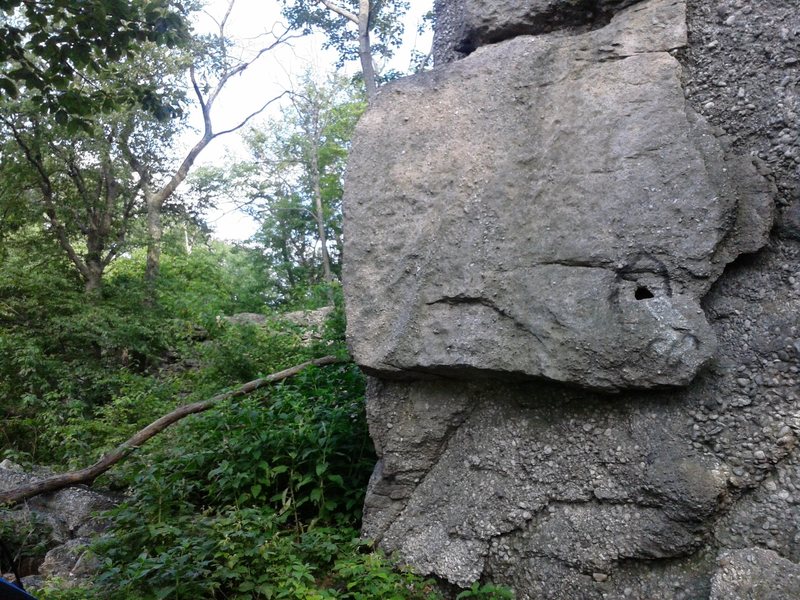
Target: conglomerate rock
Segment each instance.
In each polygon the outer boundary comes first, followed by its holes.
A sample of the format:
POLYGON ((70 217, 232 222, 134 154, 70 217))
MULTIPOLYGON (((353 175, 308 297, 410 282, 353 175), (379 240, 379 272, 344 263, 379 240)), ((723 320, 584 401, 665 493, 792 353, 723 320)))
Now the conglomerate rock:
MULTIPOLYGON (((740 219, 704 278, 683 267, 682 243, 670 243, 676 253, 665 278, 700 305, 717 346, 706 365, 685 388, 622 391, 613 395, 554 382, 519 378, 511 370, 387 368, 379 337, 372 343, 379 351, 356 355, 373 372, 367 398, 370 427, 380 457, 365 504, 364 533, 420 571, 462 586, 486 578, 513 587, 520 600, 795 598, 800 555, 800 267, 800 145, 797 86, 800 81, 800 12, 795 1, 688 0, 688 46, 657 55, 681 63, 674 75, 686 99, 686 164, 705 152, 724 158, 705 162, 710 180, 739 171, 755 188, 739 187, 738 207, 762 207, 765 191, 746 165, 751 159, 772 184, 779 220, 765 248, 758 250, 770 217, 759 209, 740 219)), ((371 177, 373 206, 356 207, 349 187, 346 225, 372 236, 362 253, 379 266, 345 280, 348 303, 358 302, 355 293, 389 298, 349 310, 351 340, 357 350, 370 323, 392 323, 383 338, 386 345, 409 323, 421 284, 463 285, 473 271, 439 269, 440 281, 426 274, 438 252, 452 257, 470 247, 464 240, 472 211, 450 190, 492 151, 502 158, 501 133, 516 141, 530 125, 531 89, 483 86, 484 95, 470 95, 491 68, 502 83, 509 59, 522 74, 549 68, 559 55, 597 73, 594 90, 606 90, 612 73, 575 40, 597 40, 633 11, 675 10, 682 2, 642 3, 616 13, 610 22, 596 19, 528 39, 512 27, 483 49, 447 46, 464 28, 465 0, 438 1, 438 24, 451 30, 438 35, 439 66, 432 74, 388 88, 374 110, 389 121, 387 149, 366 173, 351 164, 348 183, 371 177), (441 195, 463 213, 466 225, 440 232, 438 220, 416 216, 441 195), (380 282, 381 252, 399 256, 416 245, 414 260, 392 274, 388 289, 380 282), (364 210, 383 211, 390 236, 352 222, 364 210), (488 103, 512 116, 479 128, 475 111, 488 103), (405 131, 431 107, 436 115, 408 146, 405 131), (438 188, 427 183, 430 174, 447 163, 452 177, 438 188), (549 52, 531 52, 532 67, 516 53, 554 43, 549 52), (404 174, 422 193, 416 196, 399 184, 404 174), (425 227, 399 233, 403 218, 425 227), (467 59, 444 63, 472 51, 467 59), (447 240, 458 248, 448 255, 447 240), (380 250, 381 238, 392 244, 380 250)), ((544 99, 550 115, 573 114, 582 78, 546 85, 571 93, 565 100, 544 99)), ((503 177, 518 167, 535 187, 566 160, 574 169, 578 158, 565 154, 552 164, 509 166, 503 177)), ((652 60, 653 51, 629 52, 608 37, 612 63, 652 60)), ((589 165, 615 153, 611 144, 591 154, 580 144, 573 153, 589 165)), ((702 222, 683 220, 680 228, 712 233, 716 199, 702 222)), ((495 202, 488 190, 508 198, 499 175, 493 187, 475 184, 476 196, 495 202)), ((573 247, 596 228, 588 216, 572 228, 573 247)), ((663 18, 640 21, 646 45, 656 38, 663 18)), ((504 294, 519 280, 494 278, 484 289, 504 294)), ((564 119, 552 134, 566 136, 586 122, 564 119)), ((655 153, 649 167, 659 173, 664 159, 667 174, 675 156, 655 153)), ((623 204, 617 217, 639 224, 637 207, 623 204)), ((438 344, 433 329, 418 329, 422 344, 438 344)), ((659 129, 653 148, 674 139, 659 129)), ((643 284, 657 299, 661 290, 652 279, 643 284)), ((601 118, 608 106, 599 102, 593 118, 601 118)), ((486 346, 495 343, 497 333, 487 331, 486 346)), ((378 127, 369 114, 363 127, 378 127)), ((498 254, 489 246, 486 262, 498 254)), ((630 111, 634 121, 644 105, 630 111)), ((667 117, 653 114, 655 125, 667 117)), ((669 86, 656 89, 669 96, 669 86)))
POLYGON ((686 45, 685 4, 672 0, 652 0, 618 13, 606 27, 576 36, 524 36, 483 48, 444 69, 392 85, 362 120, 350 160, 346 198, 348 320, 355 359, 373 372, 498 373, 533 376, 604 390, 687 384, 713 355, 716 343, 699 303, 728 262, 763 245, 771 223, 772 203, 768 186, 749 161, 725 154, 725 145, 685 103, 679 62, 666 51, 686 45))
MULTIPOLYGON (((10 537, 5 540, 14 553, 24 551, 23 555, 35 547, 42 554, 28 557, 20 567, 20 574, 26 587, 37 587, 44 575, 62 577, 64 587, 72 587, 80 583, 97 570, 98 562, 87 552, 90 539, 106 529, 109 522, 99 514, 114 507, 120 499, 80 486, 76 486, 37 496, 14 508, 0 511, 0 525, 10 537), (13 548, 14 542, 23 543, 23 548, 13 548)), ((7 459, 0 463, 0 490, 7 491, 51 475, 50 471, 44 468, 24 469, 7 459)))
POLYGON ((800 597, 800 566, 783 558, 773 551, 757 548, 726 552, 719 559, 720 568, 712 580, 711 600, 785 600, 800 597))

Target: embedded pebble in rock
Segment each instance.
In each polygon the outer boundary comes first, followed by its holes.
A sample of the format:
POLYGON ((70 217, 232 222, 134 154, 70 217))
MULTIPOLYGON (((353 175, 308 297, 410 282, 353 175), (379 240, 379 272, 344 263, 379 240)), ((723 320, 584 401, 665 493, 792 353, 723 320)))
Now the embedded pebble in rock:
POLYGON ((800 565, 785 559, 773 551, 757 548, 724 552, 719 559, 720 568, 713 578, 710 600, 787 600, 800 598, 800 565))

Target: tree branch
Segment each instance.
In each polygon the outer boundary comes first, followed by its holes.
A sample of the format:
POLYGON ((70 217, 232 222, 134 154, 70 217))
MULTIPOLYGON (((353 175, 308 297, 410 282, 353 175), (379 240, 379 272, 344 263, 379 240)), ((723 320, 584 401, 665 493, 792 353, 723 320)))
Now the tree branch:
POLYGON ((219 394, 207 400, 182 406, 156 420, 90 466, 80 470, 59 474, 0 493, 0 506, 5 505, 13 506, 40 494, 56 491, 68 487, 81 484, 91 484, 97 477, 128 456, 145 442, 186 416, 206 411, 225 400, 246 395, 260 388, 296 375, 310 366, 321 366, 347 362, 334 356, 327 356, 322 358, 310 361, 247 383, 235 390, 219 394))
POLYGON ((122 130, 120 138, 120 149, 123 155, 130 166, 138 175, 140 180, 139 185, 143 190, 149 188, 150 176, 150 172, 146 167, 132 151, 130 145, 130 138, 134 124, 130 123, 122 130))
MULTIPOLYGON (((156 195, 160 206, 168 199, 177 188, 186 178, 192 166, 199 155, 209 143, 218 137, 238 130, 245 126, 251 119, 261 113, 270 105, 284 96, 287 92, 281 94, 271 99, 260 108, 249 115, 242 121, 232 128, 215 133, 210 129, 210 118, 209 121, 209 126, 202 137, 188 153, 179 167, 167 183, 156 195)), ((207 106, 210 107, 210 100, 207 106)))
POLYGON ((41 152, 28 145, 12 121, 0 114, 0 121, 6 124, 17 144, 22 150, 28 163, 34 168, 38 175, 38 186, 42 194, 45 215, 54 231, 58 243, 67 254, 70 260, 86 280, 90 274, 88 268, 70 242, 66 229, 57 216, 54 187, 41 159, 41 152))
POLYGON ((222 75, 206 101, 206 106, 209 112, 217 97, 231 78, 242 73, 254 64, 265 54, 271 51, 290 40, 302 37, 302 34, 290 34, 288 29, 279 35, 275 35, 275 40, 270 44, 260 49, 252 59, 245 61, 222 74, 222 75))
POLYGON ((323 5, 331 11, 358 25, 359 19, 357 15, 349 11, 342 7, 335 4, 329 0, 317 0, 317 3, 323 5))
POLYGON ((370 14, 370 0, 359 0, 359 13, 357 23, 359 31, 358 39, 359 41, 359 55, 368 103, 372 104, 375 99, 377 92, 377 80, 374 68, 369 30, 370 14))
POLYGON ((234 132, 242 128, 253 118, 260 114, 273 103, 277 101, 291 92, 285 91, 284 92, 268 101, 260 108, 250 114, 246 117, 237 125, 231 128, 218 132, 213 135, 213 139, 219 136, 234 132))

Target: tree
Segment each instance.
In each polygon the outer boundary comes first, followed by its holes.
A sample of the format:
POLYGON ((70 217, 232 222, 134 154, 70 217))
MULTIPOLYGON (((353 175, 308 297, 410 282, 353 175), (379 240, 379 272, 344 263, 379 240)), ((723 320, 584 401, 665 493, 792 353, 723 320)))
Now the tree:
POLYGON ((45 219, 46 231, 55 239, 82 277, 87 292, 98 291, 104 270, 123 248, 129 226, 136 213, 136 186, 131 182, 130 174, 119 168, 119 153, 114 141, 119 125, 111 124, 94 128, 92 134, 72 135, 70 144, 64 143, 63 128, 36 120, 21 123, 22 114, 0 117, 22 152, 14 166, 19 175, 18 190, 31 204, 39 207, 45 219), (79 246, 75 242, 79 237, 83 241, 79 246))
POLYGON ((242 59, 231 52, 231 45, 225 34, 225 28, 236 1, 230 0, 223 18, 219 21, 217 34, 202 37, 196 43, 193 60, 188 69, 189 78, 194 96, 201 113, 203 124, 202 134, 175 169, 159 178, 153 168, 136 151, 130 137, 124 140, 123 149, 128 163, 138 175, 146 206, 148 239, 148 254, 145 278, 153 288, 158 275, 162 230, 161 216, 164 206, 187 176, 198 157, 214 139, 240 129, 285 94, 281 94, 264 102, 262 106, 233 125, 223 129, 216 129, 212 119, 212 111, 217 100, 229 82, 243 73, 264 56, 293 37, 288 31, 273 33, 273 42, 263 47, 249 59, 242 59))
MULTIPOLYGON (((211 111, 227 84, 293 36, 287 31, 275 32, 270 43, 246 59, 236 54, 232 42, 225 36, 225 26, 235 4, 230 1, 214 35, 198 36, 189 44, 170 49, 150 43, 139 44, 137 60, 122 59, 118 64, 107 63, 102 71, 94 72, 93 88, 101 94, 114 89, 156 88, 162 104, 144 107, 136 103, 118 105, 115 111, 102 112, 80 123, 80 128, 59 108, 54 114, 40 114, 39 95, 24 87, 19 100, 5 99, 0 124, 20 151, 17 167, 28 169, 23 191, 32 203, 40 206, 45 217, 47 233, 53 236, 81 275, 89 292, 99 289, 105 269, 123 249, 133 221, 145 216, 148 242, 148 257, 145 276, 153 292, 160 259, 161 240, 163 233, 162 214, 201 153, 215 138, 239 129, 281 96, 266 100, 261 107, 226 128, 215 128, 211 111), (188 152, 176 160, 170 149, 186 122, 185 82, 188 78, 204 126, 201 135, 188 152)), ((74 70, 73 79, 82 81, 82 74, 74 70)))
POLYGON ((38 106, 54 116, 63 124, 69 121, 83 124, 98 112, 118 109, 133 103, 155 109, 162 101, 154 87, 147 82, 132 86, 111 88, 96 85, 95 79, 121 60, 132 61, 147 42, 173 46, 188 40, 187 8, 168 0, 84 0, 80 2, 57 0, 46 2, 19 0, 0 0, 0 64, 4 70, 0 77, 0 97, 16 98, 20 93, 33 98, 38 106))
POLYGON ((402 17, 410 5, 404 0, 281 0, 284 6, 283 13, 292 27, 310 34, 315 28, 323 31, 328 37, 325 47, 335 48, 340 54, 340 65, 357 57, 360 63, 368 101, 372 103, 377 92, 378 80, 374 63, 375 57, 391 58, 394 49, 400 45, 403 30, 402 17))
MULTIPOLYGON (((178 114, 155 115, 149 110, 133 105, 98 114, 78 127, 55 114, 42 113, 35 96, 4 100, 1 105, 0 130, 6 136, 3 141, 4 171, 17 174, 12 179, 15 194, 29 205, 28 215, 37 220, 44 216, 44 232, 55 240, 79 273, 88 292, 99 290, 106 267, 125 249, 132 223, 142 214, 141 187, 122 158, 127 148, 121 143, 133 131, 140 132, 151 148, 167 147, 184 125, 178 114)), ((180 106, 183 96, 181 74, 183 58, 181 52, 148 44, 141 48, 140 56, 143 60, 111 66, 94 81, 98 90, 135 86, 142 82, 160 87, 162 97, 174 106, 180 106)), ((152 154, 163 160, 164 152, 156 150, 152 154)))
POLYGON ((307 74, 300 90, 291 94, 291 104, 283 111, 281 121, 272 121, 265 130, 251 130, 245 138, 254 160, 249 169, 238 168, 250 176, 243 189, 252 202, 251 207, 263 224, 259 240, 285 275, 289 288, 297 286, 302 278, 313 283, 316 266, 312 260, 319 249, 319 267, 329 295, 329 303, 333 302, 331 285, 335 279, 342 248, 341 229, 341 213, 342 185, 345 163, 354 126, 364 109, 364 102, 353 88, 340 78, 334 78, 323 84, 316 82, 307 74))

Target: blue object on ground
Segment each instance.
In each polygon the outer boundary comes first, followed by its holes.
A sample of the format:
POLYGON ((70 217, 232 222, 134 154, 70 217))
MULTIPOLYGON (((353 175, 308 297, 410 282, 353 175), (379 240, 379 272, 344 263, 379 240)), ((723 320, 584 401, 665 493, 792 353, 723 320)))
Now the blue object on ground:
POLYGON ((0 577, 0 600, 36 600, 35 598, 15 585, 0 577))

